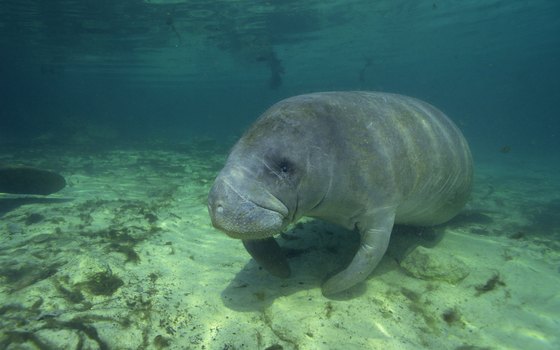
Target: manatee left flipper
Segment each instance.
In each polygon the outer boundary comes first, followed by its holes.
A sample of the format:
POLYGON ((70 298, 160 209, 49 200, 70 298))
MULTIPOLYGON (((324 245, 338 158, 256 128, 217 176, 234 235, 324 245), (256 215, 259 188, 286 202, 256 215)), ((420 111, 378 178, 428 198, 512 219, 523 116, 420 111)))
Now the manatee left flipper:
POLYGON ((380 262, 387 249, 395 218, 395 209, 390 207, 376 209, 375 212, 363 216, 363 220, 360 220, 357 225, 361 236, 361 241, 357 252, 350 264, 345 269, 328 279, 322 286, 322 294, 325 296, 331 296, 348 289, 366 279, 380 262))
POLYGON ((4 166, 0 168, 0 193, 19 194, 24 194, 47 195, 58 191, 62 189, 66 186, 66 182, 63 176, 57 173, 50 171, 31 167, 21 166, 4 166))
POLYGON ((270 238, 251 240, 242 240, 243 244, 247 251, 257 263, 274 276, 282 278, 286 278, 290 276, 291 272, 289 264, 286 257, 277 242, 273 237, 268 237, 270 238))

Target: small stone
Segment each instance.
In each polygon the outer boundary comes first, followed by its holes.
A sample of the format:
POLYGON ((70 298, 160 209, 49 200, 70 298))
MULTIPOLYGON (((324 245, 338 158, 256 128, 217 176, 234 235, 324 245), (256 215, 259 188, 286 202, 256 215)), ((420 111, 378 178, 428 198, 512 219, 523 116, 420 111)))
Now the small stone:
POLYGON ((430 249, 420 246, 418 246, 410 253, 405 257, 401 263, 401 267, 414 277, 426 280, 436 280, 443 281, 454 284, 459 282, 469 275, 469 271, 468 266, 461 260, 447 253, 434 249, 430 249))

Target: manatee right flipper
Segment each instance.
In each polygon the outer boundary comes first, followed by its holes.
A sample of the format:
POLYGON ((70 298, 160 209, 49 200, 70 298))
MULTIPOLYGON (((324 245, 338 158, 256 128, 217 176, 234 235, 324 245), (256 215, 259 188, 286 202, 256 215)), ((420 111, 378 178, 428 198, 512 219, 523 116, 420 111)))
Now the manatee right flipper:
POLYGON ((242 240, 243 244, 247 251, 257 263, 274 276, 282 278, 286 278, 290 276, 291 272, 287 259, 277 242, 273 237, 268 237, 270 238, 251 240, 242 240))
POLYGON ((0 193, 19 194, 26 194, 47 195, 58 191, 64 188, 66 184, 64 177, 57 173, 50 171, 31 167, 19 166, 6 166, 4 167, 0 167, 0 193))
POLYGON ((329 297, 345 290, 365 280, 380 262, 387 249, 395 219, 395 209, 391 207, 376 208, 374 211, 363 215, 357 226, 360 233, 361 239, 360 245, 356 254, 350 264, 343 270, 328 279, 322 286, 322 295, 329 297))

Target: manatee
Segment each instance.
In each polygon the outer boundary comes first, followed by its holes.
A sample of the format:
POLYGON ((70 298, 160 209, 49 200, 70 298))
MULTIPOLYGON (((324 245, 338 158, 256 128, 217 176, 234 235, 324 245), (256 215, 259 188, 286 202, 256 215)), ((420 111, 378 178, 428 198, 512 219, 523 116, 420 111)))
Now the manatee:
POLYGON ((429 226, 441 224, 455 216, 465 204, 470 194, 473 176, 472 157, 466 140, 454 123, 434 106, 414 98, 395 94, 376 92, 320 92, 292 97, 278 102, 262 114, 233 147, 222 170, 218 174, 208 196, 208 210, 214 227, 234 238, 240 239, 253 258, 272 274, 281 277, 289 277, 290 267, 274 237, 290 224, 305 216, 321 219, 360 232, 360 245, 350 264, 325 282, 322 287, 323 295, 330 296, 346 290, 366 279, 378 264, 386 251, 394 224, 429 226))
POLYGON ((54 193, 62 189, 66 186, 66 182, 63 176, 57 173, 47 170, 32 167, 22 166, 0 166, 0 193, 19 194, 29 194, 46 195, 54 193))

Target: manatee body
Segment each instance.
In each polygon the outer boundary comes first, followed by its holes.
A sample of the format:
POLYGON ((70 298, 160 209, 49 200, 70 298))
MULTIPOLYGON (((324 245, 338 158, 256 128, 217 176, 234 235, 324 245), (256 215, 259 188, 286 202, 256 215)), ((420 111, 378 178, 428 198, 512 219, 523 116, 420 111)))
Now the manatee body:
POLYGON ((350 265, 327 280, 322 289, 324 295, 331 295, 345 290, 366 279, 378 264, 387 248, 394 223, 423 226, 437 225, 451 219, 464 205, 470 193, 473 174, 472 158, 467 142, 457 127, 440 111, 429 104, 413 98, 395 94, 372 92, 322 92, 288 98, 272 106, 249 129, 233 148, 224 167, 217 177, 209 194, 208 206, 213 225, 233 238, 241 239, 252 257, 274 275, 285 277, 290 275, 289 266, 273 236, 303 216, 314 217, 360 231, 361 243, 350 265))

